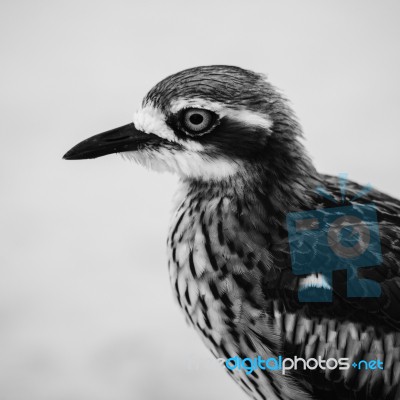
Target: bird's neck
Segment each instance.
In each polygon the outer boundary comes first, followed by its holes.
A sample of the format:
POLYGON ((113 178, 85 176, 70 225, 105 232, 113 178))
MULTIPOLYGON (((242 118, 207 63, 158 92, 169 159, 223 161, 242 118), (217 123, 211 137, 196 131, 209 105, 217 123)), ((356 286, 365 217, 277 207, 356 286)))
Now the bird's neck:
POLYGON ((308 208, 312 206, 312 197, 315 188, 320 179, 318 174, 309 159, 305 157, 294 162, 289 158, 277 160, 283 164, 275 169, 271 159, 264 163, 245 165, 243 170, 234 175, 223 180, 184 179, 183 182, 186 193, 191 195, 195 194, 205 199, 226 198, 242 201, 255 206, 260 205, 269 215, 280 216, 284 217, 289 212, 308 208))

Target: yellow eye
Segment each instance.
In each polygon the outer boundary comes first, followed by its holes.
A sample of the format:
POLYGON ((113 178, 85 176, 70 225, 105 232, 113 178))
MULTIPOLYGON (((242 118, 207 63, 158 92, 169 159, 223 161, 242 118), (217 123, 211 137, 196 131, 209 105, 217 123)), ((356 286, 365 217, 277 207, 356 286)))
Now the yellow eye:
POLYGON ((212 112, 208 110, 195 108, 194 108, 184 110, 182 121, 184 130, 188 132, 186 133, 197 135, 195 134, 200 134, 207 133, 214 124, 216 120, 216 115, 212 112))

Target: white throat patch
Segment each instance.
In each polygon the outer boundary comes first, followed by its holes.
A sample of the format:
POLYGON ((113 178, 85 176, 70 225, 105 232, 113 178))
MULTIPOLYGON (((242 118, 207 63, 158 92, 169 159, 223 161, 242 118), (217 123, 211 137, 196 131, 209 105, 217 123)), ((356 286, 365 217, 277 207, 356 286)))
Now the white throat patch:
POLYGON ((234 175, 238 172, 241 164, 240 161, 231 160, 227 159, 211 158, 203 153, 189 150, 180 151, 167 149, 149 150, 145 150, 120 153, 122 157, 136 162, 152 170, 159 172, 172 172, 182 177, 186 177, 207 180, 222 180, 234 175))

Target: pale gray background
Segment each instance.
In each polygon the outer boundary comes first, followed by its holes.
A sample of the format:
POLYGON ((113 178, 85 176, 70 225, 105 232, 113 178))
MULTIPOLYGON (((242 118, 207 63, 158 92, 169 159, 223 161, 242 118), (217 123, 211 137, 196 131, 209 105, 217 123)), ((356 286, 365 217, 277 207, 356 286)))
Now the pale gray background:
POLYGON ((204 1, 1 1, 0 17, 1 210, 0 347, 0 400, 72 400, 195 399, 245 398, 223 370, 214 364, 198 337, 186 325, 170 291, 166 262, 165 241, 176 177, 152 173, 113 156, 92 161, 68 162, 60 158, 68 148, 90 135, 130 122, 133 112, 148 89, 166 75, 191 66, 216 63, 233 64, 269 74, 270 80, 286 92, 304 127, 308 147, 319 170, 335 174, 347 171, 351 177, 400 197, 399 166, 399 23, 400 1, 299 0, 204 1))

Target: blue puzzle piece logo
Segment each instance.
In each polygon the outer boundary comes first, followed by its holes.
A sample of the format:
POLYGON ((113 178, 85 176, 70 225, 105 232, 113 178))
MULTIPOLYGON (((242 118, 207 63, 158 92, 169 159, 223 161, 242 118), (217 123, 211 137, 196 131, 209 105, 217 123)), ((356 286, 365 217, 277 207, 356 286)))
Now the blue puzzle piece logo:
POLYGON ((321 274, 325 279, 326 287, 311 287, 299 291, 298 297, 301 302, 332 302, 332 272, 338 270, 347 270, 347 297, 379 297, 381 293, 380 285, 376 282, 371 280, 358 278, 358 268, 376 266, 382 263, 382 258, 376 209, 373 204, 356 204, 349 206, 342 206, 317 210, 288 213, 287 222, 293 274, 300 275, 321 274))

